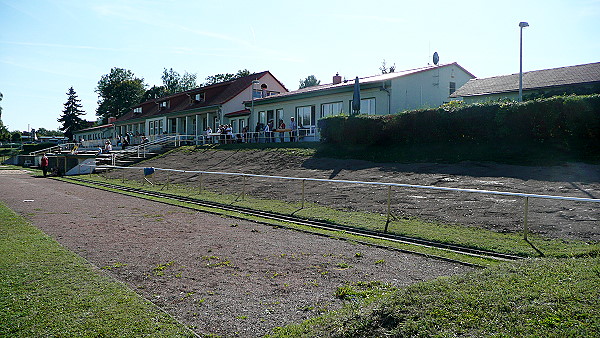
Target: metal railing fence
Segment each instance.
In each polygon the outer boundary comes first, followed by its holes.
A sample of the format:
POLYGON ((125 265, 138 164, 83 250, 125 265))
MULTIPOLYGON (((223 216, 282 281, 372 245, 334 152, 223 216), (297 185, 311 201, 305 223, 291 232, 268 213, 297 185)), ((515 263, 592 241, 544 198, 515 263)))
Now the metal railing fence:
MULTIPOLYGON (((528 221, 529 205, 530 199, 534 199, 557 200, 592 203, 600 203, 600 199, 596 198, 590 198, 541 194, 501 191, 477 189, 458 188, 435 186, 410 184, 383 182, 375 182, 348 180, 339 180, 319 178, 301 177, 295 177, 268 175, 224 172, 192 170, 186 170, 159 168, 152 168, 153 172, 178 173, 185 173, 189 174, 200 175, 200 191, 202 188, 202 175, 216 175, 238 177, 243 178, 241 187, 237 187, 237 191, 241 191, 242 198, 246 191, 247 178, 258 178, 272 180, 301 181, 301 187, 299 193, 303 209, 306 198, 305 191, 305 183, 309 182, 375 186, 387 188, 387 221, 384 232, 387 232, 387 228, 391 215, 391 188, 395 187, 446 192, 456 192, 480 194, 487 195, 506 196, 523 198, 523 238, 528 241, 529 227, 528 221)), ((133 167, 103 166, 99 168, 107 169, 144 170, 144 167, 133 167)), ((171 177, 167 174, 167 186, 171 177)))

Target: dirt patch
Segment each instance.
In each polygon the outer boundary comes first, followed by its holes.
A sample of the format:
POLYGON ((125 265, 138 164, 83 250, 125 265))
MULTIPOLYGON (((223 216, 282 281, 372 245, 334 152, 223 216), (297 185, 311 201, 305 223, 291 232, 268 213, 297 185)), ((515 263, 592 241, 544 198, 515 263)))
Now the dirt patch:
MULTIPOLYGON (((174 152, 164 157, 153 159, 141 165, 161 168, 259 174, 294 177, 303 177, 376 182, 390 182, 417 185, 474 189, 600 199, 600 166, 580 163, 570 163, 560 166, 538 167, 469 162, 453 164, 384 164, 365 161, 307 157, 276 151, 247 150, 243 151, 223 151, 205 150, 193 152, 174 152)), ((416 217, 434 222, 453 223, 481 227, 500 232, 522 231, 524 199, 520 197, 402 188, 393 188, 391 199, 392 213, 398 217, 416 217)), ((600 209, 598 203, 530 198, 528 222, 532 231, 548 237, 592 241, 600 241, 600 209)), ((384 213, 387 209, 387 188, 343 183, 305 182, 305 200, 344 210, 358 210, 384 213)), ((245 192, 258 197, 300 201, 302 188, 301 181, 269 180, 247 178, 245 192)), ((231 193, 239 193, 243 183, 242 179, 229 176, 203 175, 203 188, 231 193)), ((168 178, 171 183, 199 185, 198 174, 181 174, 170 172, 168 178)), ((141 171, 137 170, 124 174, 130 179, 142 179, 141 171)), ((167 182, 167 172, 157 171, 155 179, 159 182, 167 182)))
POLYGON ((216 334, 228 337, 252 337, 265 335, 274 328, 302 320, 341 306, 342 302, 334 297, 335 289, 347 283, 370 281, 379 281, 401 287, 421 281, 466 272, 471 268, 459 265, 265 225, 247 221, 218 216, 44 178, 34 178, 23 173, 0 175, 0 200, 62 244, 165 310, 200 334, 216 334))

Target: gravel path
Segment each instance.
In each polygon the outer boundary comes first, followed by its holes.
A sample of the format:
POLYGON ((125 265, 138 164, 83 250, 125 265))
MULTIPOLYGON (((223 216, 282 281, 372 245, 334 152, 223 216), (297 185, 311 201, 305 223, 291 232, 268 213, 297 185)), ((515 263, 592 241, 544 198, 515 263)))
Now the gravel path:
POLYGON ((0 171, 0 200, 65 246, 99 267, 105 267, 108 274, 124 282, 144 297, 152 301, 201 334, 248 337, 264 335, 274 328, 317 315, 323 311, 338 308, 342 303, 333 296, 337 287, 349 282, 381 281, 401 287, 421 281, 466 272, 469 268, 440 261, 375 248, 231 218, 223 217, 48 179, 34 178, 21 172, 0 171))

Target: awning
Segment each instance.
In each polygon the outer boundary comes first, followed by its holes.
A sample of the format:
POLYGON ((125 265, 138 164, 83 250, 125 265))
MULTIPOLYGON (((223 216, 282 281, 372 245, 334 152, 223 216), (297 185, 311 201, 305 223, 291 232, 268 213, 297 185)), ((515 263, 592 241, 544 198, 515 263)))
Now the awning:
POLYGON ((245 109, 237 111, 234 112, 226 113, 224 116, 229 118, 234 117, 250 115, 251 111, 248 109, 245 109))

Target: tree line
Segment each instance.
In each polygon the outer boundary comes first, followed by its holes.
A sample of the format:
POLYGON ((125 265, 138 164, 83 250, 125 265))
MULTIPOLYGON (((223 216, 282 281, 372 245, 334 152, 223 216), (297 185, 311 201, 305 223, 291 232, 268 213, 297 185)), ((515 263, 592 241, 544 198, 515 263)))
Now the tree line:
MULTIPOLYGON (((141 77, 137 77, 132 71, 114 66, 108 74, 102 75, 95 90, 98 95, 98 106, 96 110, 96 116, 98 116, 97 124, 107 124, 109 116, 117 118, 123 115, 133 107, 143 102, 171 95, 176 93, 231 80, 250 75, 250 71, 246 69, 240 70, 236 73, 215 74, 207 77, 204 83, 197 84, 197 75, 186 72, 182 74, 174 70, 165 68, 161 77, 162 85, 149 87, 141 77)), ((74 131, 87 128, 90 124, 81 117, 85 113, 74 89, 70 87, 67 93, 68 98, 58 122, 62 125, 60 129, 67 138, 72 139, 74 131)))

